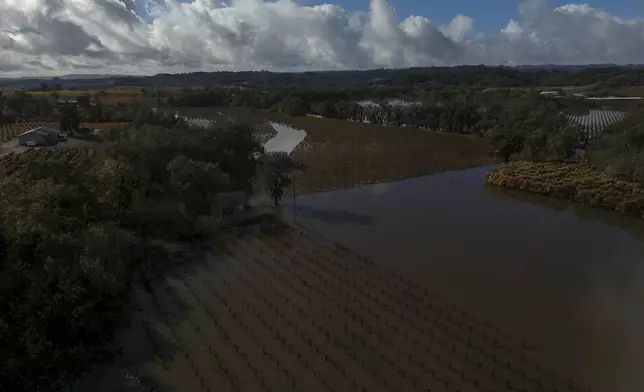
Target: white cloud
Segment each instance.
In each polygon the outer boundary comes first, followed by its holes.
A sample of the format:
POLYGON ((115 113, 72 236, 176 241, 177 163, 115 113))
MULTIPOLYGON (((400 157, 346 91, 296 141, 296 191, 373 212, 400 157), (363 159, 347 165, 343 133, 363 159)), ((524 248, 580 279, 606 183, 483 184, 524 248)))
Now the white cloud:
POLYGON ((445 36, 451 39, 456 42, 464 42, 471 35, 474 30, 474 19, 460 14, 453 18, 449 25, 442 27, 441 30, 445 36))
POLYGON ((303 6, 292 0, 263 1, 259 0, 192 0, 188 2, 175 0, 0 0, 0 72, 1 76, 79 72, 151 73, 225 69, 230 70, 265 69, 269 70, 350 69, 466 64, 604 63, 644 63, 644 19, 622 19, 586 4, 570 4, 554 8, 549 7, 545 0, 525 0, 519 6, 519 20, 510 19, 506 27, 496 32, 476 32, 474 18, 458 14, 448 25, 436 26, 425 16, 398 16, 386 0, 372 0, 368 11, 349 13, 340 6, 331 4, 303 6))
POLYGON ((510 20, 505 28, 501 30, 501 34, 503 34, 513 39, 518 39, 523 33, 523 29, 520 24, 515 21, 514 19, 510 19, 510 20))

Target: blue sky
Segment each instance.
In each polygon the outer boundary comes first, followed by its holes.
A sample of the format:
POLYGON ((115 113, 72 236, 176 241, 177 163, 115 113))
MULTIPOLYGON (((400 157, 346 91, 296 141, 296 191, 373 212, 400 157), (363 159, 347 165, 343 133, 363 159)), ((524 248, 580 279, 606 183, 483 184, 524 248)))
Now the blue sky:
MULTIPOLYGON (((475 27, 478 31, 486 32, 500 29, 506 26, 510 18, 517 18, 517 11, 520 0, 388 0, 396 10, 400 19, 412 14, 426 16, 435 24, 446 24, 456 15, 460 13, 474 18, 476 22, 475 27)), ((574 3, 586 3, 595 8, 600 8, 620 17, 631 18, 635 15, 640 16, 644 15, 644 0, 571 0, 567 1, 555 0, 546 0, 552 8, 565 4, 574 3)), ((300 4, 310 4, 331 3, 341 5, 347 10, 366 10, 369 6, 369 0, 330 0, 326 1, 310 0, 295 0, 300 4)))

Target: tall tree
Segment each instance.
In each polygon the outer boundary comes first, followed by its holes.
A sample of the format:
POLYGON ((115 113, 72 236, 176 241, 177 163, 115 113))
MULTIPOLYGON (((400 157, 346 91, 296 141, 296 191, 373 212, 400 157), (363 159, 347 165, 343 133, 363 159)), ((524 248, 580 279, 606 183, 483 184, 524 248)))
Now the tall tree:
POLYGON ((304 165, 298 162, 286 153, 282 152, 265 154, 263 162, 264 183, 265 187, 272 199, 275 207, 277 207, 287 187, 293 183, 289 175, 293 175, 295 171, 304 169, 304 165))
POLYGON ((78 109, 75 103, 65 103, 62 108, 60 116, 60 130, 63 132, 68 132, 73 133, 79 130, 81 120, 78 111, 78 109))

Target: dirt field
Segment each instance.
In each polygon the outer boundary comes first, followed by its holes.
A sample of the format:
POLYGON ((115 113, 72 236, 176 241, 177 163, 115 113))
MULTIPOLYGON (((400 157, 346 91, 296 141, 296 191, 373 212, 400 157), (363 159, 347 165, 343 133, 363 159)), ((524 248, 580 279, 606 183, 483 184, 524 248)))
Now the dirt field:
POLYGON ((491 164, 494 160, 491 153, 492 149, 487 140, 481 137, 444 133, 429 132, 410 128, 354 123, 342 120, 307 117, 288 117, 269 112, 242 108, 176 108, 181 115, 207 118, 216 117, 221 113, 239 121, 271 128, 266 124, 271 121, 288 125, 307 132, 307 138, 293 153, 294 157, 307 165, 308 169, 296 177, 297 193, 309 193, 348 188, 368 184, 393 181, 451 170, 463 169, 491 164))
POLYGON ((104 123, 82 123, 81 125, 90 129, 100 129, 108 127, 117 126, 125 126, 131 124, 128 122, 108 122, 104 123))
POLYGON ((629 96, 644 97, 644 86, 638 85, 635 86, 623 87, 616 90, 617 93, 624 96, 629 96))
POLYGON ((212 252, 201 261, 136 285, 133 290, 134 304, 129 326, 118 339, 122 355, 110 368, 87 380, 75 390, 100 391, 304 391, 309 392, 410 391, 578 391, 574 384, 551 373, 532 361, 532 351, 521 342, 433 295, 424 288, 413 284, 340 247, 307 232, 289 229, 273 234, 248 234, 232 241, 216 254, 212 252))
POLYGON ((307 193, 347 188, 373 183, 388 182, 446 171, 486 165, 493 162, 490 144, 483 137, 431 132, 408 128, 353 123, 340 120, 301 117, 281 119, 281 121, 297 129, 304 129, 308 135, 304 142, 294 153, 295 157, 307 165, 308 169, 295 179, 298 193, 307 193))

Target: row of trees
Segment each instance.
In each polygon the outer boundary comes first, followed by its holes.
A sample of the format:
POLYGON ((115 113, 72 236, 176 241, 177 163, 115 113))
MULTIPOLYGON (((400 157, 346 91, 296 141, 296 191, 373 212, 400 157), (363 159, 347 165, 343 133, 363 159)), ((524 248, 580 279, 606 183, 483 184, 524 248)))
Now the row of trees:
MULTIPOLYGON (((63 115, 63 111, 73 103, 59 102, 57 98, 44 96, 33 96, 26 92, 18 91, 11 94, 0 95, 0 124, 10 124, 19 121, 31 122, 36 121, 56 121, 63 115)), ((100 97, 92 98, 88 95, 81 95, 75 98, 79 120, 83 122, 128 122, 133 120, 143 109, 141 104, 136 102, 120 102, 114 105, 106 105, 102 103, 100 97)))
POLYGON ((485 87, 496 86, 511 87, 589 85, 599 82, 613 86, 625 86, 644 84, 644 70, 636 67, 603 66, 597 67, 491 67, 480 66, 434 67, 399 69, 380 69, 361 71, 341 71, 296 73, 248 72, 200 72, 181 74, 163 74, 147 77, 131 78, 116 78, 112 81, 118 86, 131 86, 154 87, 171 86, 194 87, 201 86, 234 85, 264 89, 269 88, 289 87, 346 86, 381 85, 406 87, 417 84, 427 84, 437 86, 474 86, 485 87))
POLYGON ((550 160, 567 160, 574 156, 579 149, 583 150, 589 163, 610 175, 629 182, 644 182, 644 107, 640 107, 628 113, 625 120, 609 127, 595 139, 590 140, 587 131, 580 126, 570 123, 564 115, 547 107, 540 108, 536 107, 531 108, 518 106, 514 108, 515 112, 510 116, 501 116, 492 121, 495 125, 485 131, 500 158, 507 162, 515 155, 519 155, 523 159, 535 161, 550 160))
POLYGON ((416 86, 405 88, 393 88, 376 86, 366 87, 346 86, 263 90, 244 88, 228 88, 187 90, 162 99, 162 103, 174 107, 200 107, 219 106, 242 107, 280 112, 292 116, 318 115, 324 117, 387 125, 406 126, 446 132, 483 134, 489 129, 498 125, 500 117, 512 118, 514 123, 519 123, 527 108, 533 111, 551 110, 554 115, 564 111, 571 114, 582 114, 595 107, 596 103, 574 97, 555 99, 540 96, 538 92, 505 89, 489 90, 470 88, 450 88, 422 87, 416 86))
POLYGON ((374 103, 358 104, 354 102, 344 101, 334 103, 326 101, 312 106, 310 113, 328 118, 346 119, 357 122, 365 122, 377 124, 414 127, 437 131, 443 131, 459 133, 480 133, 480 122, 484 119, 485 112, 478 107, 469 103, 456 102, 440 105, 413 103, 402 104, 380 103, 374 103))

